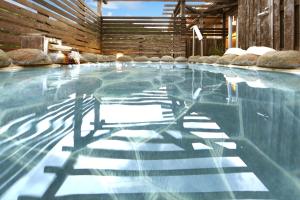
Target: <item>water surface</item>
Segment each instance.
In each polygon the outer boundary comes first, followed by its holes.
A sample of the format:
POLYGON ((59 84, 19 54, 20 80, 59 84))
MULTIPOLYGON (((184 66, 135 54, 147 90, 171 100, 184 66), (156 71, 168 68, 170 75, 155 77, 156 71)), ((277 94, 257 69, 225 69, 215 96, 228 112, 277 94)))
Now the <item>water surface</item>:
POLYGON ((112 64, 75 65, 61 68, 30 68, 19 71, 0 72, 0 199, 8 200, 59 199, 183 199, 271 199, 294 200, 300 199, 300 79, 298 75, 270 72, 261 72, 202 65, 191 65, 189 69, 178 69, 168 65, 155 65, 147 64, 139 66, 112 64))

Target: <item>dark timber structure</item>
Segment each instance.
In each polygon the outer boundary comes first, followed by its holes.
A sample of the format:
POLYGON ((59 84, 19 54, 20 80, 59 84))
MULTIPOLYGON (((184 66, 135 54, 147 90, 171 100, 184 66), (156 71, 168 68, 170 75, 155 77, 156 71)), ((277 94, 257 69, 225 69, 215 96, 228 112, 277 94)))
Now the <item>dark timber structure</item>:
MULTIPOLYGON (((62 40, 64 44, 85 52, 109 54, 123 53, 134 56, 138 55, 157 56, 167 55, 178 56, 221 54, 227 47, 240 47, 245 49, 251 46, 266 46, 281 50, 300 50, 299 38, 300 32, 299 0, 189 0, 144 0, 144 2, 166 2, 162 17, 102 17, 102 4, 121 0, 99 0, 97 12, 88 7, 84 0, 50 0, 2 0, 0 4, 0 48, 6 50, 21 48, 21 36, 31 34, 39 34, 62 40), (193 43, 192 25, 198 25, 204 37, 204 40, 193 43)), ((122 0, 126 1, 142 1, 140 0, 122 0)))

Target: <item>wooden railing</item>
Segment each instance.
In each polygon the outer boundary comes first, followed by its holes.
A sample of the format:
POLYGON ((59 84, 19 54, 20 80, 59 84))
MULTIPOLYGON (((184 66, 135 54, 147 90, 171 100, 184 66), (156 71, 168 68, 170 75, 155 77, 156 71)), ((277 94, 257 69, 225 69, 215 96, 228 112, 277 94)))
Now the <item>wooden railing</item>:
POLYGON ((34 0, 0 0, 0 49, 8 50, 20 48, 21 44, 21 36, 23 35, 37 33, 48 37, 60 39, 62 40, 64 44, 85 52, 101 53, 101 36, 100 38, 101 21, 97 13, 87 6, 84 0, 34 0))

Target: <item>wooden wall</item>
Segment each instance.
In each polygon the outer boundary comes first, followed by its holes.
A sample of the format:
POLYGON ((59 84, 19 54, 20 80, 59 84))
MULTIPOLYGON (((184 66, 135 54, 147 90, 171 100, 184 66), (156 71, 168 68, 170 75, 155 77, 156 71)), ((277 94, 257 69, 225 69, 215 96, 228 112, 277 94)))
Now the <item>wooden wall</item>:
POLYGON ((274 48, 278 50, 300 50, 300 44, 299 39, 300 29, 299 25, 300 21, 299 10, 299 0, 239 0, 238 8, 239 28, 239 43, 241 48, 245 49, 251 46, 266 46, 274 48), (259 16, 258 14, 263 12, 268 7, 267 14, 259 16))
POLYGON ((100 41, 101 41, 100 34, 100 17, 85 4, 84 0, 34 0, 0 0, 0 49, 8 50, 20 48, 20 36, 26 34, 39 33, 51 37, 61 39, 64 45, 71 46, 80 50, 80 51, 100 53, 101 46, 100 41))
POLYGON ((181 34, 180 23, 181 25, 181 19, 165 17, 103 17, 102 25, 103 23, 103 54, 111 54, 122 53, 133 56, 140 55, 145 55, 149 57, 154 56, 158 56, 160 57, 164 55, 185 56, 185 36, 181 34))

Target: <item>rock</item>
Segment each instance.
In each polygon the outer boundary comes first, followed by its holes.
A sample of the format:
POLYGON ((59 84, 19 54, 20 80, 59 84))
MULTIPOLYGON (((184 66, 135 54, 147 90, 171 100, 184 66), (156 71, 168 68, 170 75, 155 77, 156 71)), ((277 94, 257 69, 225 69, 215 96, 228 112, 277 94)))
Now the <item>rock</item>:
POLYGON ((97 54, 97 62, 107 62, 108 58, 107 56, 99 54, 97 54))
POLYGON ((195 63, 199 61, 197 60, 201 57, 199 56, 191 56, 188 58, 188 62, 193 63, 195 63))
POLYGON ((188 59, 185 57, 177 57, 176 59, 175 57, 175 62, 179 62, 177 63, 184 62, 188 62, 188 59))
POLYGON ((203 57, 199 57, 197 60, 197 63, 205 63, 206 60, 208 56, 201 56, 203 57))
POLYGON ((68 56, 68 64, 75 64, 86 63, 88 62, 79 52, 75 51, 70 51, 72 52, 68 53, 67 58, 68 56))
POLYGON ((2 67, 6 67, 10 65, 11 63, 11 61, 9 57, 5 52, 0 49, 0 68, 2 67))
POLYGON ((53 64, 68 64, 68 59, 66 55, 62 53, 49 53, 48 55, 52 61, 53 64))
POLYGON ((82 58, 88 62, 95 63, 99 62, 98 61, 98 55, 97 54, 89 53, 82 53, 81 56, 84 57, 82 58))
POLYGON ((231 64, 231 62, 239 55, 228 54, 226 55, 225 55, 218 59, 216 63, 219 64, 223 65, 227 65, 231 64))
POLYGON ((202 61, 204 62, 202 63, 212 64, 217 62, 220 57, 221 56, 209 56, 207 57, 203 57, 202 61))
POLYGON ((132 57, 124 55, 122 56, 118 58, 117 57, 117 61, 122 62, 131 62, 133 60, 132 57))
POLYGON ((134 58, 134 61, 137 62, 145 62, 149 61, 149 58, 146 56, 138 56, 134 58))
POLYGON ((158 57, 151 57, 149 60, 149 61, 154 62, 160 62, 160 58, 158 57))
POLYGON ((23 66, 27 66, 44 65, 48 65, 52 64, 52 62, 50 58, 42 51, 37 49, 17 49, 19 50, 14 50, 7 53, 7 54, 12 60, 13 64, 23 66))
POLYGON ((247 66, 251 66, 256 65, 257 61, 259 56, 258 55, 246 53, 246 54, 238 56, 231 62, 232 65, 247 66))
POLYGON ((107 58, 107 62, 115 62, 116 60, 116 56, 114 55, 108 55, 107 58))
POLYGON ((254 47, 249 47, 246 52, 248 54, 252 54, 260 56, 266 53, 270 52, 274 52, 277 50, 267 47, 262 46, 256 47, 258 46, 252 46, 254 47))
POLYGON ((225 53, 224 55, 241 55, 245 53, 246 53, 246 51, 242 49, 238 48, 229 48, 225 53))
POLYGON ((162 62, 174 62, 174 58, 170 56, 163 56, 161 59, 162 62))
POLYGON ((300 68, 300 51, 278 51, 276 52, 270 52, 263 55, 259 57, 257 62, 257 66, 261 67, 274 68, 280 68, 287 69, 296 68, 300 68))

